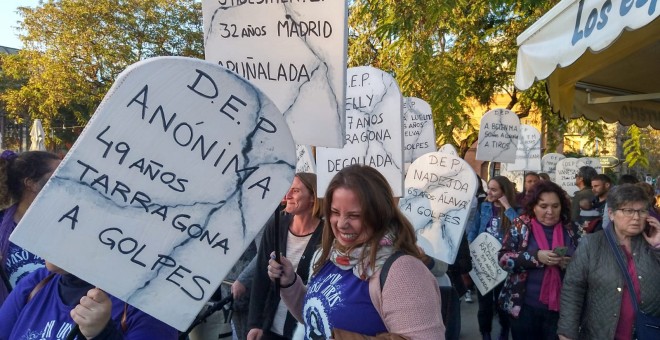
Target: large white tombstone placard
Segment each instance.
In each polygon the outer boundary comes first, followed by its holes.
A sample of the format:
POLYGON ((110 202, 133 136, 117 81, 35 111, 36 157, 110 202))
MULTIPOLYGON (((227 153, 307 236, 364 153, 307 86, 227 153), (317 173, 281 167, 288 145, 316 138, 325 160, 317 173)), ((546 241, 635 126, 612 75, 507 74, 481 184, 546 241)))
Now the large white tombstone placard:
POLYGON ((563 154, 555 153, 548 153, 541 158, 541 164, 542 172, 547 173, 551 180, 551 181, 556 182, 556 167, 558 162, 562 159, 567 158, 563 154))
POLYGON ((559 185, 572 197, 579 189, 575 183, 575 177, 578 172, 577 159, 575 158, 564 158, 557 163, 556 168, 556 175, 555 182, 559 185))
POLYGON ((458 157, 433 151, 424 155, 415 160, 410 167, 405 182, 406 193, 399 203, 399 208, 412 223, 418 236, 418 245, 424 249, 425 253, 450 264, 454 263, 462 236, 465 229, 470 208, 478 187, 476 175, 468 163, 458 157))
POLYGON ((295 146, 288 127, 276 106, 250 83, 216 64, 195 59, 175 57, 161 57, 140 62, 129 67, 119 76, 83 132, 12 234, 12 241, 179 330, 185 330, 266 221, 292 183, 295 166, 295 146))
POLYGON ((219 64, 247 79, 263 91, 283 113, 297 144, 333 147, 342 147, 344 143, 345 92, 347 59, 347 1, 254 1, 232 0, 202 0, 203 11, 205 59, 219 64))
POLYGON ((498 263, 498 252, 502 246, 500 242, 492 235, 485 232, 477 236, 477 238, 469 245, 473 268, 469 273, 470 276, 482 295, 484 295, 491 290, 501 282, 505 280, 507 276, 507 272, 502 269, 498 263))
POLYGON ((495 109, 487 112, 481 119, 476 156, 477 160, 501 162, 506 163, 512 163, 515 161, 519 135, 520 131, 520 121, 517 115, 513 111, 505 109, 495 109))
POLYGON ((577 159, 576 166, 578 169, 583 166, 589 166, 595 169, 598 174, 602 174, 603 172, 603 168, 600 162, 600 159, 596 157, 583 157, 577 159))
POLYGON ((541 136, 539 131, 535 127, 521 123, 516 155, 515 163, 509 165, 508 169, 511 171, 519 170, 526 171, 541 171, 541 136))
POLYGON ((316 173, 316 166, 315 159, 313 155, 312 149, 310 146, 302 145, 296 145, 296 155, 297 159, 296 168, 296 173, 301 172, 316 173))
POLYGON ((379 171, 388 181, 391 186, 396 197, 401 197, 403 193, 403 134, 402 111, 402 97, 396 82, 391 75, 376 68, 364 66, 348 69, 347 95, 346 102, 346 145, 341 149, 333 148, 317 147, 318 195, 322 197, 332 177, 343 168, 353 164, 362 164, 370 166, 379 171))
POLYGON ((404 162, 409 164, 419 157, 427 153, 436 151, 435 134, 432 111, 431 106, 425 101, 421 99, 413 97, 406 97, 403 104, 404 146, 404 162))

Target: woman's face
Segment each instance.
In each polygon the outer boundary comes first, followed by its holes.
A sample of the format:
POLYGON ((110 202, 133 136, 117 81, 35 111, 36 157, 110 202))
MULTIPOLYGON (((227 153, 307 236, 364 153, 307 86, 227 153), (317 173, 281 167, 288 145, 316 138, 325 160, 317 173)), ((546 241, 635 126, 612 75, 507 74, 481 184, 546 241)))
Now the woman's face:
POLYGON ((503 191, 500 186, 498 182, 494 180, 490 180, 488 183, 488 187, 486 201, 490 202, 494 202, 498 200, 500 197, 504 195, 503 191))
POLYGON ((539 222, 544 225, 548 226, 552 226, 556 224, 560 221, 561 217, 561 207, 560 200, 557 194, 553 192, 546 192, 540 194, 537 204, 533 207, 534 215, 539 222))
POLYGON ((642 201, 640 202, 627 202, 621 205, 618 209, 609 211, 609 215, 614 224, 616 233, 621 236, 628 237, 636 236, 642 232, 646 223, 646 219, 648 215, 647 203, 642 201))
POLYGON ((346 188, 338 188, 332 193, 332 198, 330 216, 330 222, 333 234, 337 240, 342 246, 347 247, 362 244, 370 237, 371 232, 367 227, 362 224, 361 215, 361 206, 358 198, 354 191, 346 188))
POLYGON ((286 204, 285 211, 293 215, 297 215, 301 214, 310 213, 314 205, 315 198, 312 193, 303 183, 298 177, 294 177, 293 183, 290 188, 285 197, 286 204))

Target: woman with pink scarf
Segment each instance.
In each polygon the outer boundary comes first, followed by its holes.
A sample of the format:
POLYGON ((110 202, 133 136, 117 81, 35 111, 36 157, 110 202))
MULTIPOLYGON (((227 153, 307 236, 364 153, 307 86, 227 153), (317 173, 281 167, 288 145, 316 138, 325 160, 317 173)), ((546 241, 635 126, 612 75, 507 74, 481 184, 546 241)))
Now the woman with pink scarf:
POLYGON ((570 222, 570 203, 563 189, 554 183, 545 181, 537 184, 529 197, 525 209, 528 213, 515 219, 509 232, 504 238, 502 248, 499 253, 499 265, 509 273, 499 298, 500 306, 509 313, 511 320, 511 330, 513 339, 557 339, 557 325, 559 317, 559 304, 564 271, 576 247, 577 241, 570 222))

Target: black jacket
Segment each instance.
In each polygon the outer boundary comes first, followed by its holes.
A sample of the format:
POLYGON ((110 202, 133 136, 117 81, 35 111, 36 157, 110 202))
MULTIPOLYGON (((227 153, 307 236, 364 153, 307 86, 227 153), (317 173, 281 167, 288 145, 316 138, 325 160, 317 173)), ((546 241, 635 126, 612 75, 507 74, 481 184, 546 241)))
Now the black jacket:
MULTIPOLYGON (((271 328, 275 312, 280 301, 280 295, 276 294, 275 285, 267 275, 267 268, 271 253, 275 248, 275 237, 279 238, 280 252, 286 256, 288 230, 293 218, 293 215, 283 214, 279 220, 279 234, 275 236, 274 215, 270 218, 266 225, 257 257, 257 264, 250 299, 248 322, 248 329, 258 328, 268 332, 271 328)), ((311 237, 300 260, 296 272, 306 285, 309 275, 310 263, 314 253, 320 244, 323 228, 323 221, 322 219, 311 237)), ((283 336, 288 338, 292 337, 297 322, 291 314, 287 313, 283 336)))

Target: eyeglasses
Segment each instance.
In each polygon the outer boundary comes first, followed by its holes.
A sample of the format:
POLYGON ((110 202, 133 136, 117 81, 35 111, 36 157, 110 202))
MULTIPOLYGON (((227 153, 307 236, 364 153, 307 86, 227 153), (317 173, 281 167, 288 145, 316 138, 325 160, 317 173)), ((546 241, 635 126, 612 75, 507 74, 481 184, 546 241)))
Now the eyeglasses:
POLYGON ((627 209, 617 209, 617 210, 622 212, 624 216, 629 217, 635 216, 634 215, 636 212, 640 218, 643 217, 647 216, 649 213, 647 209, 635 210, 637 209, 629 209, 625 208, 627 209))

